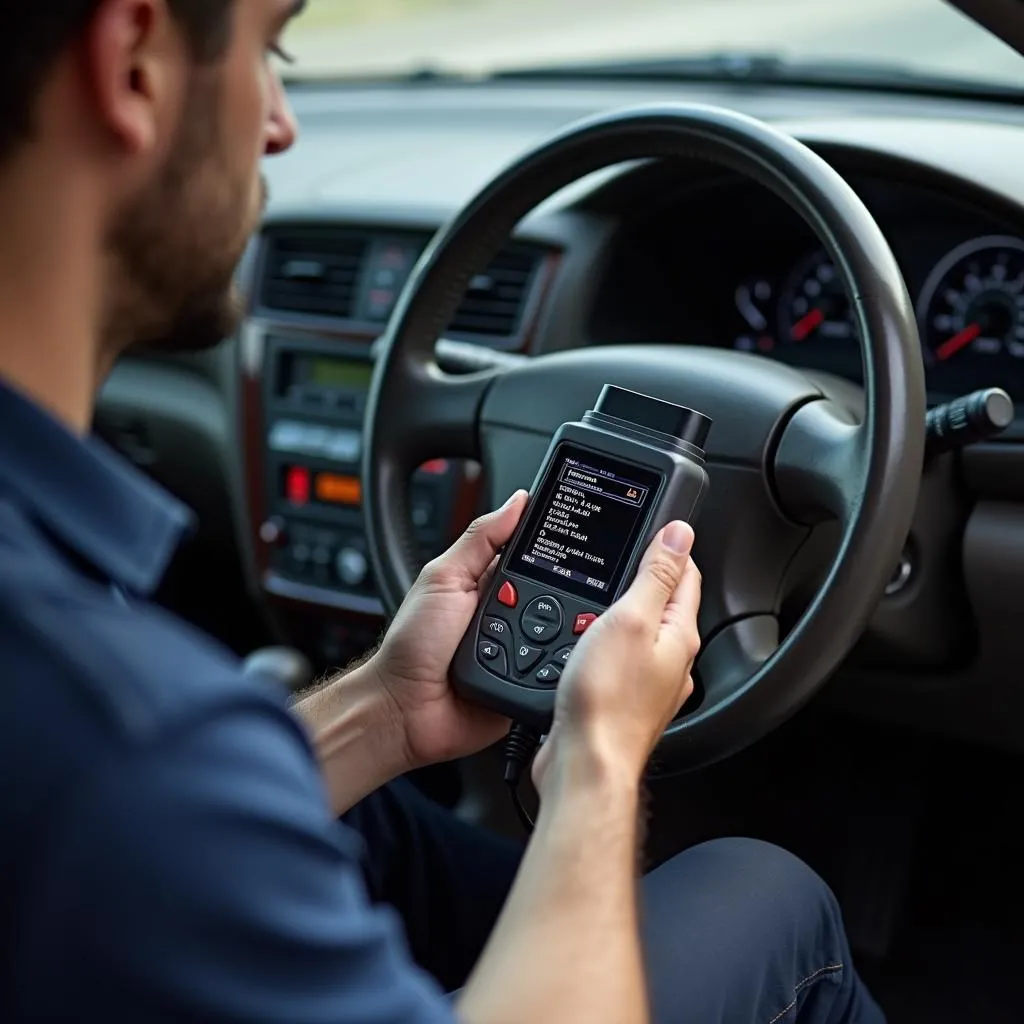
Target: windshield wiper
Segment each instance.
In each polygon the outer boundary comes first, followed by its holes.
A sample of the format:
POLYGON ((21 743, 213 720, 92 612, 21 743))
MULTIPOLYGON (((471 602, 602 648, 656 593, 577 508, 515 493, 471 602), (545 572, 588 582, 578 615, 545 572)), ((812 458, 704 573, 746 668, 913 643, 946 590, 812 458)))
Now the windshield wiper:
POLYGON ((922 72, 902 66, 854 60, 809 60, 785 57, 773 52, 722 51, 686 57, 564 64, 497 71, 490 76, 491 80, 522 81, 587 80, 677 81, 822 87, 925 94, 1020 101, 1024 96, 1020 88, 922 72))

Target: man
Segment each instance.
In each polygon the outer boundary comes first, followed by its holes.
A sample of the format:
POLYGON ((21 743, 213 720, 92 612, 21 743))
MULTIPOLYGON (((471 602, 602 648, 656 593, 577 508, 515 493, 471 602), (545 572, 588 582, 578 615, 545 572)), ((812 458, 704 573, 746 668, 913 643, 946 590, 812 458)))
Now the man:
POLYGON ((296 0, 50 0, 8 5, 0 125, 0 648, 4 687, 0 809, 3 973, 0 1014, 7 1021, 339 1022, 548 1021, 878 1021, 882 1017, 854 973, 835 902, 824 885, 794 858, 763 844, 731 841, 690 850, 646 879, 638 901, 635 876, 640 774, 660 732, 690 692, 699 589, 688 526, 672 523, 654 542, 631 591, 586 635, 562 681, 555 725, 533 768, 543 807, 526 853, 472 830, 392 779, 417 766, 467 754, 500 739, 508 723, 459 701, 447 687, 447 665, 477 601, 477 585, 523 512, 523 494, 480 521, 420 578, 378 653, 301 704, 306 730, 272 694, 242 678, 235 658, 148 602, 188 518, 178 506, 88 437, 96 386, 125 347, 138 342, 181 348, 211 345, 235 329, 232 273, 263 206, 258 161, 292 145, 296 129, 270 64, 296 0), (398 918, 383 900, 404 911, 407 938, 434 976, 414 964, 398 918))

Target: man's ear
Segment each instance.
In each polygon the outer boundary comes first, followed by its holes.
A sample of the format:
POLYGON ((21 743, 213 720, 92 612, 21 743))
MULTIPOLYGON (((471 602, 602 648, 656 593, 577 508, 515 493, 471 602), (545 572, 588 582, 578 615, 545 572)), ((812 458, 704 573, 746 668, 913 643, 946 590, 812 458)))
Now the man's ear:
POLYGON ((106 128, 114 144, 130 154, 143 155, 160 147, 161 133, 176 119, 187 72, 188 57, 183 38, 168 9, 167 0, 101 0, 90 22, 85 38, 84 69, 101 125, 106 128))

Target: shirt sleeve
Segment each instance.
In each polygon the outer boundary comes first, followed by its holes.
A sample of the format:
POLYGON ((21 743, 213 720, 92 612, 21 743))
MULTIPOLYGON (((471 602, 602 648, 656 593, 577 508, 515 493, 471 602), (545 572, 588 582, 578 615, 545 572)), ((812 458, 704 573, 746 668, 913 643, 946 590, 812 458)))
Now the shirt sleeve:
POLYGON ((152 749, 108 765, 89 780, 61 816, 37 875, 38 892, 21 952, 25 1020, 79 1019, 258 1024, 447 1024, 453 1020, 451 1005, 437 986, 411 962, 398 919, 390 910, 371 906, 363 887, 358 837, 333 820, 316 765, 298 730, 283 711, 271 704, 221 714, 152 749))

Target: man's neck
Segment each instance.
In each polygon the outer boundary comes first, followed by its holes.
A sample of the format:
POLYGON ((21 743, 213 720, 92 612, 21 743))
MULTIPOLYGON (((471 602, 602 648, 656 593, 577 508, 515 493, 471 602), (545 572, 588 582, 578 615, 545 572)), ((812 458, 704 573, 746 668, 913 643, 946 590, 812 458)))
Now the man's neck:
POLYGON ((0 376, 81 436, 90 430, 100 369, 98 327, 101 317, 103 258, 91 252, 87 197, 70 182, 52 182, 51 199, 44 203, 39 199, 46 182, 16 174, 4 179, 0 217, 6 228, 0 241, 0 376))
MULTIPOLYGON (((13 334, 9 324, 1 324, 0 329, 0 378, 43 408, 76 434, 83 436, 89 432, 93 416, 95 367, 89 353, 82 350, 70 350, 68 346, 49 345, 36 334, 13 334)), ((0 318, 4 307, 0 299, 0 318)))

